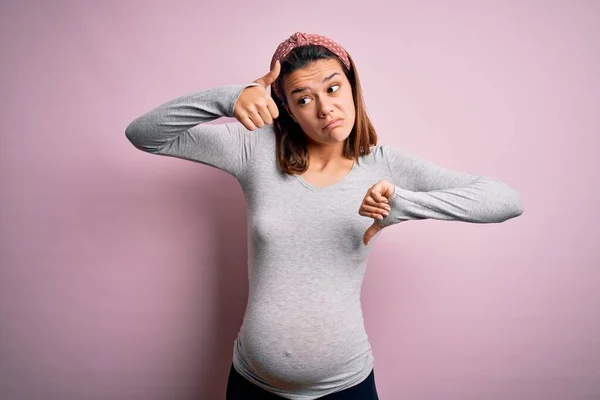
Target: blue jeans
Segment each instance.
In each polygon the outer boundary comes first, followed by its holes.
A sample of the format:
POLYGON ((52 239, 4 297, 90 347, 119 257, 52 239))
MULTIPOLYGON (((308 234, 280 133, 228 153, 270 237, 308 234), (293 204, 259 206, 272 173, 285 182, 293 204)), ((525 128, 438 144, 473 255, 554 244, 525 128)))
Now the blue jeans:
MULTIPOLYGON (((239 374, 235 369, 232 364, 227 384, 226 395, 226 400, 280 400, 284 398, 263 389, 249 381, 239 374)), ((345 389, 319 398, 325 400, 379 400, 374 379, 374 370, 372 370, 369 376, 359 384, 345 389)))

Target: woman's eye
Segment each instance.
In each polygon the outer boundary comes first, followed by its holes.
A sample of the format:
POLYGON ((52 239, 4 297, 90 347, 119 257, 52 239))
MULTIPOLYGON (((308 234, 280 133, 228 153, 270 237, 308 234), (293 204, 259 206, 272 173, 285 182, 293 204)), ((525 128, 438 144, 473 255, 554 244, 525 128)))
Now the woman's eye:
MULTIPOLYGON (((306 97, 299 99, 299 101, 298 101, 300 105, 305 105, 308 103, 304 103, 301 101, 305 100, 309 100, 309 98, 306 97)), ((335 87, 339 88, 340 85, 335 84, 328 88, 331 89, 335 87)), ((332 93, 338 90, 339 89, 337 89, 332 92, 328 92, 331 93, 332 93)))

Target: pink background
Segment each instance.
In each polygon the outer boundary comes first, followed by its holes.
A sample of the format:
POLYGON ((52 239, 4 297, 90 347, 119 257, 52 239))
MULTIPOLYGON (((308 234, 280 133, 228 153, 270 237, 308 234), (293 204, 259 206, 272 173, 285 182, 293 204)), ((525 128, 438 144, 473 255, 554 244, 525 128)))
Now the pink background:
POLYGON ((330 36, 344 46, 357 62, 369 113, 383 143, 409 150, 448 168, 500 178, 523 194, 524 215, 501 224, 485 225, 429 220, 387 227, 374 246, 363 288, 364 315, 375 358, 376 382, 382 399, 506 400, 600 399, 600 253, 598 249, 599 198, 600 58, 599 3, 594 1, 491 2, 487 1, 369 1, 357 6, 345 1, 134 2, 10 1, 0 5, 1 102, 0 317, 0 399, 65 399, 96 400, 223 399, 234 344, 247 300, 247 246, 245 201, 239 184, 224 172, 188 161, 150 155, 136 149, 125 139, 125 128, 136 116, 174 97, 219 85, 248 83, 266 73, 275 46, 298 30, 330 36))

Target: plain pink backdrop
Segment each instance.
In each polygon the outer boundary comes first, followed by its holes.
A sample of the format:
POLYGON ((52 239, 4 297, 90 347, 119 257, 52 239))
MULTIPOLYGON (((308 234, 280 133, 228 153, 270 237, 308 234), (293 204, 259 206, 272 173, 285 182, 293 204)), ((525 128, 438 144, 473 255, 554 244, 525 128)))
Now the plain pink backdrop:
POLYGON ((376 384, 384 400, 588 400, 600 398, 600 304, 599 199, 600 58, 599 3, 595 1, 410 1, 368 2, 179 1, 12 1, 0 4, 0 130, 0 399, 93 400, 224 399, 226 380, 247 297, 247 245, 245 200, 238 182, 224 172, 184 160, 150 155, 135 149, 125 138, 125 128, 135 117, 174 97, 215 86, 248 83, 265 74, 275 47, 297 30, 330 36, 346 48, 357 63, 369 112, 382 143, 414 152, 447 168, 499 178, 522 193, 525 214, 501 224, 484 225, 432 220, 415 221, 386 228, 378 238, 370 258, 362 296, 367 330, 375 356, 376 384))

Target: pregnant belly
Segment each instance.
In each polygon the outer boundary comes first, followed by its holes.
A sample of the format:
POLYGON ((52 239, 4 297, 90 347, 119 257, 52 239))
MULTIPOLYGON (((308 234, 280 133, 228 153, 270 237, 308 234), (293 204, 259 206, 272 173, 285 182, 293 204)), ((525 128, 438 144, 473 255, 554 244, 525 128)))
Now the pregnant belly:
POLYGON ((273 310, 268 307, 248 307, 240 333, 240 350, 246 363, 260 379, 277 387, 295 389, 305 386, 335 384, 348 378, 347 374, 354 373, 362 367, 371 350, 364 327, 364 323, 360 306, 351 308, 346 306, 340 309, 319 309, 303 310, 295 308, 273 310))

